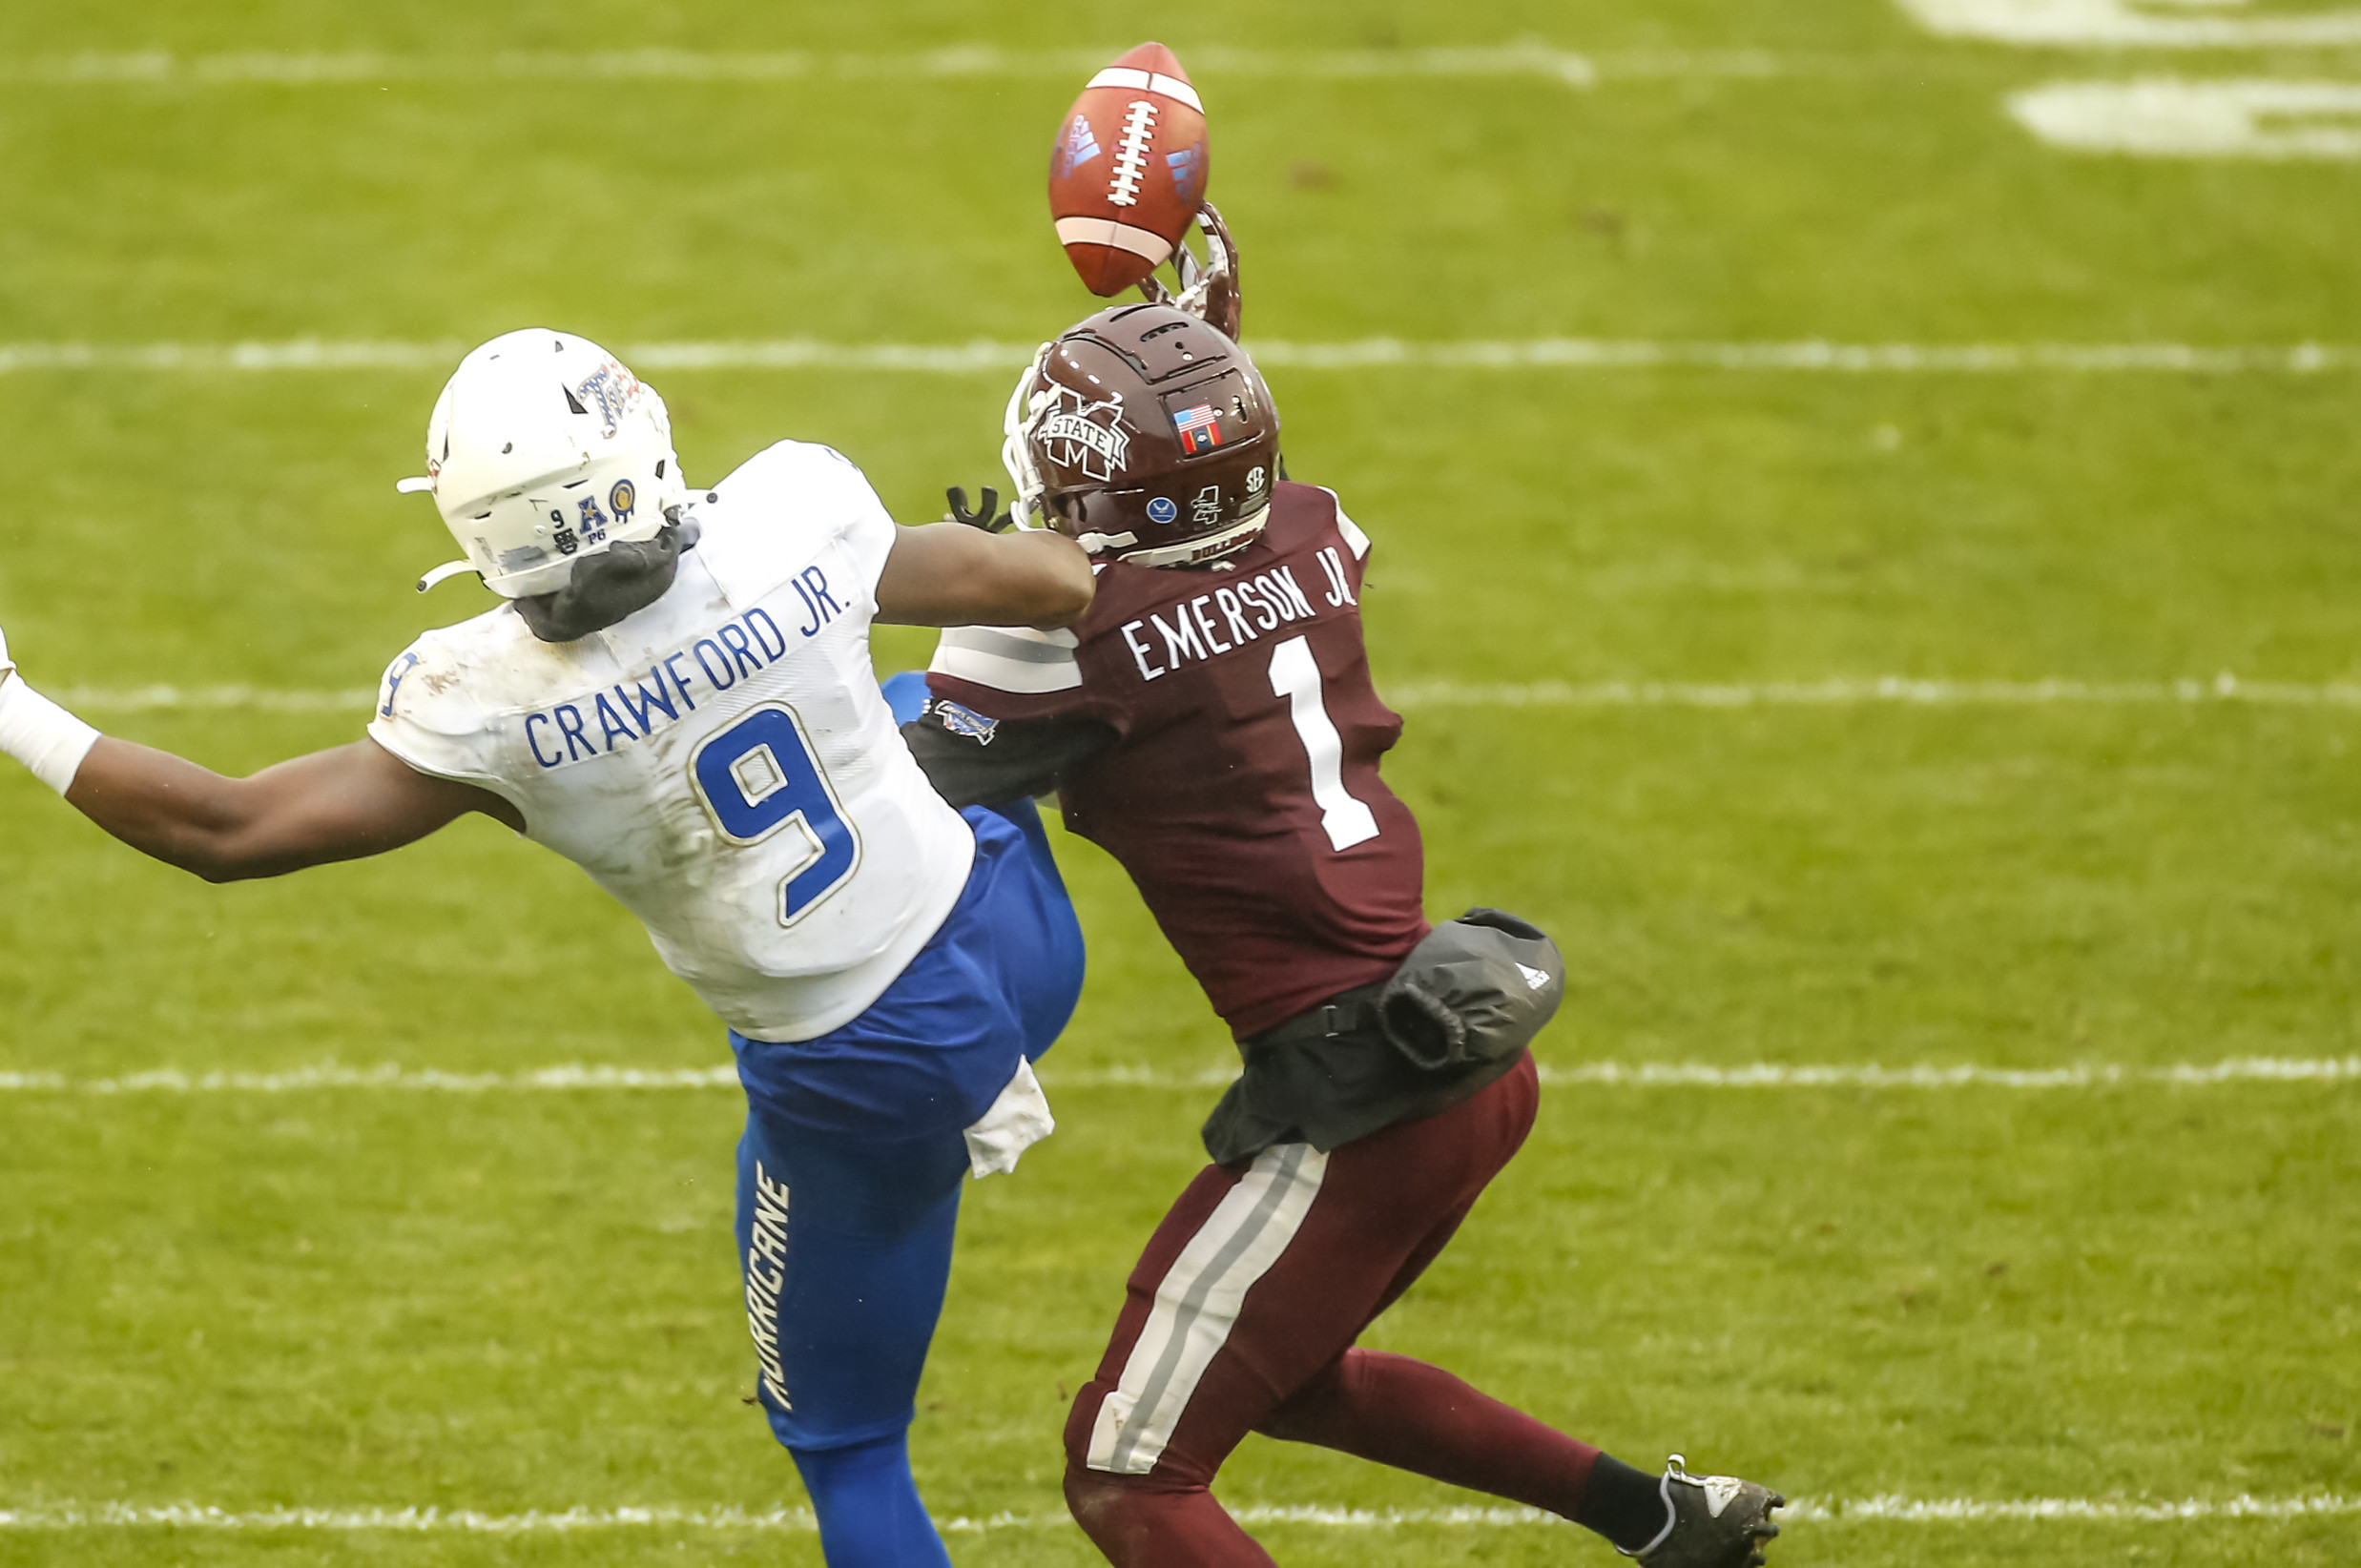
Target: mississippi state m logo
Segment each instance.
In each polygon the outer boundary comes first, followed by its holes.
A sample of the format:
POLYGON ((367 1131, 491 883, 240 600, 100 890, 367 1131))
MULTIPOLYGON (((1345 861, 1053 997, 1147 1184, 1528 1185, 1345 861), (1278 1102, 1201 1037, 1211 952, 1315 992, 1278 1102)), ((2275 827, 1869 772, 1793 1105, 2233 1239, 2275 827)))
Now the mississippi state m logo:
POLYGON ((1071 388, 1058 387, 1056 401, 1044 422, 1039 437, 1044 454, 1052 464, 1080 471, 1087 480, 1112 482, 1125 467, 1131 432, 1124 424, 1121 399, 1092 402, 1071 388))

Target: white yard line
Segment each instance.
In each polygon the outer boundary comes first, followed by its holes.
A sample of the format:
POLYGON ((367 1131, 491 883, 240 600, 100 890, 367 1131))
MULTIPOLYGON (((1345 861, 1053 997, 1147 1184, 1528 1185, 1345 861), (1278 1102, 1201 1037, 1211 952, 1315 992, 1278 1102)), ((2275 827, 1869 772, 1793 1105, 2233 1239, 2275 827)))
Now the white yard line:
MULTIPOLYGON (((450 56, 368 52, 323 53, 252 52, 178 55, 164 52, 97 52, 31 58, 0 67, 0 84, 74 88, 150 84, 208 88, 388 86, 410 83, 640 81, 729 84, 985 79, 1084 79, 1106 64, 1108 52, 962 46, 905 53, 877 53, 650 49, 567 52, 508 51, 487 55, 450 56)), ((1517 78, 1576 91, 1618 81, 1768 80, 1793 77, 1922 75, 1949 65, 1939 52, 1802 53, 1749 49, 1578 52, 1529 40, 1498 46, 1288 52, 1218 47, 1191 48, 1185 62, 1200 84, 1245 80, 1398 82, 1421 79, 1484 83, 1517 78)))
POLYGON ((2148 78, 2137 80, 2058 82, 2010 94, 2006 112, 2045 142, 2071 152, 2166 158, 2361 161, 2361 82, 2264 78, 2199 80, 2148 78))
MULTIPOLYGON (((2361 709, 2361 683, 2254 681, 2225 672, 2208 679, 2095 681, 2060 677, 2026 681, 1934 679, 1895 675, 1803 681, 1732 682, 1630 681, 1492 683, 1423 678, 1388 686, 1382 694, 1396 708, 1410 710, 1491 709, 1671 709, 1715 711, 1753 709, 2112 707, 2169 706, 2361 709)), ((229 710, 363 712, 377 700, 373 689, 319 690, 275 689, 237 685, 198 687, 156 686, 130 688, 65 688, 52 693, 65 707, 95 713, 229 710)))
POLYGON ((2144 6, 2134 0, 1900 0, 1902 9, 1937 35, 1980 39, 2022 47, 2153 50, 2251 50, 2361 46, 2361 9, 2256 14, 2247 0, 2159 0, 2144 6))
MULTIPOLYGON (((248 1532, 307 1531, 405 1534, 557 1535, 612 1531, 811 1534, 818 1528, 809 1509, 653 1506, 493 1513, 467 1509, 282 1507, 242 1511, 187 1503, 156 1505, 108 1502, 0 1509, 0 1531, 61 1532, 143 1528, 248 1532)), ((2361 1497, 2318 1493, 2310 1496, 2150 1500, 2061 1497, 2025 1499, 1797 1496, 1781 1515, 1784 1520, 1930 1524, 1992 1521, 2173 1523, 2216 1520, 2294 1520, 2361 1514, 2361 1497)), ((1295 1524, 1336 1529, 1560 1527, 1567 1521, 1534 1509, 1498 1506, 1375 1509, 1315 1504, 1235 1507, 1231 1512, 1244 1525, 1295 1524)), ((1071 1529, 1067 1514, 1000 1514, 981 1518, 960 1516, 937 1521, 946 1535, 1071 1529)))
MULTIPOLYGON (((1546 1084, 1657 1088, 1806 1089, 1824 1088, 1926 1090, 1990 1088, 2028 1090, 2098 1088, 2138 1085, 2208 1086, 2228 1083, 2361 1083, 2361 1055, 2344 1058, 2231 1058, 2210 1063, 2150 1065, 2083 1064, 2037 1068, 1936 1063, 1910 1065, 1800 1063, 1584 1063, 1567 1066, 1541 1065, 1538 1076, 1546 1084)), ((1218 1063, 1178 1071, 1136 1064, 1062 1074, 1051 1064, 1040 1076, 1048 1088, 1121 1087, 1196 1089, 1226 1086, 1236 1075, 1236 1066, 1218 1063)))
POLYGON ((2069 1089, 2138 1084, 2198 1086, 2233 1083, 2323 1083, 2361 1082, 2361 1055, 2340 1059, 2233 1058, 2211 1063, 2152 1065, 2082 1064, 2047 1068, 2019 1068, 1969 1064, 1928 1064, 1890 1067, 1877 1064, 1740 1064, 1594 1063, 1542 1070, 1544 1083, 1609 1085, 1755 1088, 1809 1088, 1949 1089, 1954 1088, 2069 1089))
MULTIPOLYGON (((904 53, 689 51, 659 48, 573 52, 505 51, 482 55, 426 55, 376 52, 317 53, 256 52, 181 56, 160 52, 83 54, 30 59, 0 71, 0 82, 31 86, 93 86, 145 83, 218 87, 249 85, 328 86, 499 81, 852 82, 1072 77, 1077 85, 1105 64, 1111 52, 1011 50, 972 45, 904 53)), ((1535 41, 1503 46, 1347 51, 1275 52, 1216 47, 1191 50, 1188 64, 1202 77, 1360 80, 1528 78, 1566 88, 1591 87, 1599 74, 1588 57, 1535 41)), ((1713 56, 1699 56, 1698 74, 1709 72, 1713 56)))
POLYGON ((2361 708, 2361 684, 2250 681, 2225 671, 2208 680, 2091 681, 2059 677, 2029 681, 1932 679, 1903 676, 1762 682, 1666 682, 1652 681, 1474 683, 1443 679, 1413 681, 1388 687, 1382 695, 1398 708, 1667 708, 1693 709, 1904 707, 2184 706, 2235 705, 2310 708, 2361 708))
MULTIPOLYGON (((509 51, 483 56, 249 52, 178 55, 164 52, 94 52, 33 57, 0 66, 0 85, 75 89, 149 84, 190 88, 393 86, 402 84, 618 81, 760 84, 934 80, 1084 79, 1106 64, 1108 52, 963 46, 906 53, 876 53, 649 49, 565 52, 509 51)), ((1529 40, 1500 46, 1292 52, 1201 46, 1188 50, 1185 63, 1198 84, 1218 93, 1225 80, 1493 82, 1521 78, 1568 91, 1632 83, 1889 77, 1911 81, 1977 68, 1938 50, 1798 52, 1751 48, 1575 51, 1529 40)))
POLYGON ((375 689, 321 690, 275 690, 238 685, 194 688, 159 685, 136 688, 68 688, 56 691, 52 699, 68 707, 96 712, 127 712, 249 709, 278 712, 364 712, 377 703, 375 689))
MULTIPOLYGON (((2032 1068, 1975 1064, 1780 1063, 1623 1063, 1600 1062, 1539 1068, 1541 1081, 1546 1084, 1657 1088, 1806 1089, 1826 1088, 1928 1090, 1984 1088, 2033 1090, 2147 1085, 2207 1086, 2230 1083, 2322 1084, 2361 1082, 2361 1055, 2344 1058, 2231 1058, 2210 1063, 2132 1065, 2102 1063, 2032 1068)), ((1119 1087, 1193 1089, 1224 1086, 1237 1075, 1234 1065, 1216 1063, 1182 1072, 1135 1064, 1061 1074, 1053 1064, 1043 1068, 1042 1081, 1049 1088, 1119 1087)))
MULTIPOLYGON (((1549 337, 1520 340, 1416 340, 1380 337, 1327 342, 1256 339, 1248 345, 1265 368, 1310 370, 1405 368, 1506 372, 1674 369, 1848 375, 2308 375, 2361 369, 2361 346, 2338 343, 2208 345, 2168 341, 2106 342, 2005 341, 1973 343, 1847 342, 1825 340, 1709 340, 1549 337)), ((461 342, 302 339, 267 341, 110 343, 68 341, 0 342, 0 375, 71 371, 145 374, 355 371, 447 372, 466 351, 461 342)), ((981 340, 956 343, 848 343, 800 339, 625 342, 617 350, 641 371, 844 371, 940 375, 1002 374, 1028 363, 1038 345, 981 340)))
POLYGON ((1853 374, 2233 374, 2251 373, 2304 374, 2361 368, 2361 348, 2309 342, 2288 345, 2201 345, 2165 341, 2110 343, 2036 342, 1937 343, 1833 341, 1823 340, 1733 341, 1555 338, 1516 340, 1408 341, 1380 337, 1331 344, 1255 340, 1248 344, 1259 364, 1278 368, 1329 369, 1398 366, 1482 370, 1601 370, 1659 368, 1853 374))
MULTIPOLYGON (((2202 1087, 2233 1083, 2318 1085, 2361 1083, 2361 1055, 2342 1058, 2229 1058, 2214 1062, 2141 1065, 2089 1063, 2049 1067, 2008 1067, 1979 1064, 1591 1063, 1540 1068, 1544 1083, 1655 1088, 1953 1090, 1970 1088, 2034 1090, 2153 1085, 2202 1087)), ((333 1090, 460 1094, 735 1089, 738 1081, 734 1067, 643 1068, 570 1064, 508 1071, 459 1071, 383 1064, 359 1068, 329 1063, 273 1072, 161 1068, 108 1077, 79 1077, 49 1072, 0 1072, 0 1093, 93 1095, 267 1095, 333 1090)), ((1134 1064, 1062 1071, 1051 1058, 1041 1073, 1045 1085, 1057 1090, 1103 1087, 1197 1089, 1223 1086, 1235 1076, 1235 1066, 1219 1062, 1175 1070, 1134 1064)))

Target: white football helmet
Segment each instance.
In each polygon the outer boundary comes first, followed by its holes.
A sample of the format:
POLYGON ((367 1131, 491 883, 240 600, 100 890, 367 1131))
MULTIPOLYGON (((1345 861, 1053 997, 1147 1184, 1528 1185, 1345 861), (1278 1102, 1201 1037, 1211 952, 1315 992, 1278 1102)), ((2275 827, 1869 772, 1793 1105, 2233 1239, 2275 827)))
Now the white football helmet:
POLYGON ((666 511, 687 500, 664 402, 608 351, 581 337, 544 329, 524 329, 494 338, 466 356, 440 394, 427 431, 427 476, 401 481, 400 491, 428 491, 466 559, 437 567, 419 582, 421 591, 457 573, 474 570, 492 591, 511 599, 553 592, 565 587, 575 561, 603 552, 615 542, 651 539, 664 526, 666 511))

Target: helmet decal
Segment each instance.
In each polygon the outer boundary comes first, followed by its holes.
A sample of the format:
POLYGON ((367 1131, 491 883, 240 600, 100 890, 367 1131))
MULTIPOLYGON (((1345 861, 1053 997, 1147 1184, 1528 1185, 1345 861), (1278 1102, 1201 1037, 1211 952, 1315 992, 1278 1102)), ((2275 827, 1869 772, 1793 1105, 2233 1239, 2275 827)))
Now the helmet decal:
POLYGON ((597 545, 605 541, 608 519, 601 511, 595 497, 587 495, 578 498, 579 522, 581 540, 584 545, 597 545))
POLYGON ((1177 516, 1177 506, 1173 501, 1166 497, 1156 497, 1149 501, 1147 507, 1147 514, 1150 521, 1159 524, 1170 524, 1177 516))
POLYGON ((1121 398, 1093 402, 1067 386, 1055 387, 1055 401, 1039 428, 1038 440, 1049 463, 1078 470, 1090 479, 1103 483, 1114 480, 1124 470, 1131 436, 1123 417, 1124 404, 1121 398))
MULTIPOLYGON (((635 505, 635 487, 629 479, 618 481, 610 491, 608 503, 617 525, 628 523, 635 505)), ((659 460, 658 472, 660 478, 663 464, 659 460)))
POLYGON ((1250 470, 1247 479, 1247 486, 1250 494, 1257 494, 1264 489, 1267 476, 1264 468, 1259 465, 1250 470))
POLYGON ((620 423, 640 384, 619 362, 611 359, 573 389, 582 402, 596 403, 603 424, 602 435, 611 440, 618 433, 620 423))
POLYGON ((1191 526, 1209 529, 1218 526, 1221 521, 1220 492, 1218 483, 1203 486, 1191 503, 1191 526))
POLYGON ((1219 445, 1222 442, 1218 416, 1211 404, 1199 404, 1174 414, 1175 426, 1182 443, 1184 454, 1193 455, 1219 445))

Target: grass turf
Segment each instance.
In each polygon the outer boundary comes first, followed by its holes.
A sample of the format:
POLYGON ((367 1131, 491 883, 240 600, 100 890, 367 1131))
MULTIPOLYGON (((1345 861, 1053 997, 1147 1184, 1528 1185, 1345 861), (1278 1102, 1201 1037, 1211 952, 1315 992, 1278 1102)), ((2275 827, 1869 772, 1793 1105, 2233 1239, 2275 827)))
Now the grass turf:
MULTIPOLYGON (((1669 1447, 1817 1496, 2213 1497, 2361 1490, 2355 1091, 2261 1085, 2040 1092, 1551 1090, 1537 1136, 1426 1283, 1375 1331, 1645 1464, 1669 1447)), ((2352 379, 1294 371, 1274 375, 1297 474, 1336 485, 1380 544, 1367 610, 1382 682, 1830 677, 2351 678, 2352 379)), ((2354 1052, 2353 715, 2343 711, 2058 707, 2004 710, 1417 711, 1389 774, 1422 816, 1436 913, 1496 900, 1559 932, 1579 982, 1546 1061, 2149 1063, 2354 1052)), ((6 1096, 0 1116, 0 1509, 87 1502, 477 1508, 796 1503, 795 1481, 751 1412, 725 1233, 729 1092, 6 1096)), ((2350 169, 2093 160, 2042 150, 1998 111, 2014 87, 2129 65, 1930 40, 1874 0, 1779 9, 1681 5, 1301 6, 1232 20, 1155 19, 1170 42, 1293 51, 1548 40, 1596 52, 1769 50, 1785 74, 1287 84, 1209 71, 1221 199, 1248 247, 1253 331, 1307 342, 1371 335, 2273 341, 2351 335, 2350 169)), ((849 341, 1034 340, 1086 308, 1039 222, 1039 146, 1075 84, 1057 74, 907 82, 10 86, 0 106, 12 218, 0 235, 0 340, 470 340, 533 319, 620 340, 810 335, 849 341)), ((216 891, 121 853, 18 773, 0 777, 0 1071, 718 1063, 719 1032, 577 873, 480 823, 380 862, 216 891)), ((469 589, 406 590, 448 547, 424 504, 401 501, 435 374, 0 375, 18 483, 0 529, 0 624, 41 686, 362 688, 421 625, 468 612, 469 589)), ((1062 1397, 1088 1369, 1136 1244, 1191 1169, 1207 1091, 1092 1085, 1094 1068, 1218 1066, 1220 1032, 1112 866, 1062 843, 1093 945, 1090 991, 1048 1074, 1065 1125, 1014 1180, 975 1186, 915 1445, 938 1513, 1053 1515, 1062 1397)), ((10 11, 0 60, 125 50, 472 55, 503 49, 1120 50, 1134 34, 1077 7, 348 7, 218 4, 10 11)), ((715 475, 780 434, 831 441, 864 463, 900 516, 991 475, 1004 376, 663 375, 691 473, 715 475)), ((33 1562, 818 1560, 809 1537, 639 1529, 560 1537, 95 1529, 0 1534, 0 1556, 33 1562)), ((1798 1524, 1774 1561, 2338 1561, 2361 1537, 2351 1515, 2286 1523, 1798 1524)), ((1608 1560, 1601 1546, 1537 1526, 1264 1529, 1290 1563, 1608 1560)), ((112 729, 238 771, 356 733, 359 713, 96 712, 112 729)), ((1315 1453, 1251 1443, 1222 1489, 1240 1504, 1445 1508, 1465 1496, 1315 1453)), ((955 1536, 962 1563, 1091 1561, 1069 1529, 955 1536)), ((2332 56, 2179 62, 2185 70, 2335 73, 2332 56)), ((881 664, 922 661, 922 636, 883 633, 881 664)))

